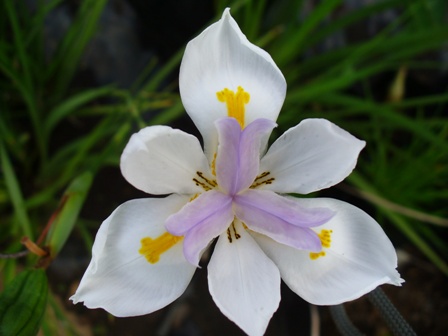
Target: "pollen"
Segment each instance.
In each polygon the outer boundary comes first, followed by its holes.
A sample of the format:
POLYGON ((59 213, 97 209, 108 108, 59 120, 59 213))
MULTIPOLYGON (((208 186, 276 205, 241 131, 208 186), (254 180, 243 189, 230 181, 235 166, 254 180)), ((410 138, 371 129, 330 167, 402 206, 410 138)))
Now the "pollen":
POLYGON ((149 263, 154 264, 158 262, 162 254, 167 251, 184 238, 181 236, 174 236, 167 232, 165 232, 160 236, 156 238, 144 237, 146 238, 141 239, 141 247, 138 252, 143 255, 149 263))
POLYGON ((249 102, 250 98, 250 94, 244 90, 241 86, 238 86, 236 94, 233 90, 226 88, 225 87, 222 91, 218 91, 216 94, 219 101, 226 104, 229 117, 235 118, 239 123, 242 129, 244 128, 245 122, 245 105, 249 102))
MULTIPOLYGON (((318 236, 321 242, 323 248, 329 248, 331 245, 331 235, 333 231, 324 229, 318 234, 318 236)), ((311 252, 310 255, 310 259, 315 260, 326 255, 326 251, 321 251, 319 252, 311 252)))

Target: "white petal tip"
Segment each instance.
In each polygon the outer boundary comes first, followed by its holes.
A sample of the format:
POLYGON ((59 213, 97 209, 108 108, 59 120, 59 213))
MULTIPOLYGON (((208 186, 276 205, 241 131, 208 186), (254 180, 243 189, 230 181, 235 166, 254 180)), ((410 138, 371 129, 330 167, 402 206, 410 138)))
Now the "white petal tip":
POLYGON ((224 18, 228 18, 231 17, 230 10, 230 8, 228 7, 224 9, 222 17, 224 20, 224 18))
POLYGON ((389 278, 389 281, 386 283, 393 285, 401 287, 405 280, 401 278, 399 274, 397 273, 393 278, 389 278))
POLYGON ((70 302, 71 300, 73 304, 76 304, 80 302, 80 300, 75 296, 77 295, 73 295, 69 298, 70 302))

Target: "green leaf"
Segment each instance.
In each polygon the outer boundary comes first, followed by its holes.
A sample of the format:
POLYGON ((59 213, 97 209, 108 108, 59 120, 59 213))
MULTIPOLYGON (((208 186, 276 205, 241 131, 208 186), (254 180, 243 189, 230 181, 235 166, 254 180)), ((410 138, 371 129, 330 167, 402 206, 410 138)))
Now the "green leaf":
POLYGON ((297 54, 298 50, 302 50, 304 44, 307 38, 311 37, 313 32, 322 20, 329 15, 329 13, 341 3, 341 0, 329 0, 320 2, 303 22, 301 22, 300 28, 295 30, 287 36, 287 42, 284 43, 285 48, 279 49, 276 55, 276 62, 281 66, 291 61, 297 54))
POLYGON ((0 296, 0 335, 9 336, 9 335, 20 336, 33 336, 37 334, 46 306, 48 291, 48 282, 44 270, 40 269, 38 270, 27 270, 18 275, 12 282, 8 284, 3 292, 0 296))
POLYGON ((87 196, 94 176, 89 172, 87 172, 74 179, 65 192, 62 198, 62 202, 60 212, 57 214, 48 237, 48 243, 50 250, 50 255, 54 258, 62 248, 71 232, 84 202, 87 196))
POLYGON ((55 92, 53 98, 63 97, 76 70, 83 53, 86 47, 96 31, 100 16, 107 1, 105 0, 86 0, 81 2, 77 12, 76 17, 64 36, 58 47, 54 60, 49 68, 49 72, 54 78, 54 84, 55 92))
POLYGON ((6 186, 16 216, 20 225, 21 225, 23 234, 27 236, 31 239, 33 239, 33 232, 31 228, 31 225, 25 205, 25 203, 21 189, 12 164, 6 151, 6 149, 0 140, 0 167, 3 172, 6 186))
POLYGON ((23 99, 27 106, 28 110, 34 129, 36 142, 41 156, 42 161, 45 161, 47 153, 43 140, 43 130, 41 124, 41 117, 36 106, 35 92, 31 68, 32 58, 26 50, 22 27, 20 27, 18 13, 14 5, 15 1, 8 0, 4 2, 6 11, 8 14, 14 37, 15 52, 17 53, 17 57, 20 65, 18 66, 22 71, 18 76, 21 80, 23 99))
POLYGON ((67 99, 50 111, 44 125, 46 135, 49 135, 57 124, 62 120, 66 118, 84 105, 102 96, 105 96, 111 93, 113 89, 110 87, 102 87, 102 88, 86 90, 79 93, 67 99))

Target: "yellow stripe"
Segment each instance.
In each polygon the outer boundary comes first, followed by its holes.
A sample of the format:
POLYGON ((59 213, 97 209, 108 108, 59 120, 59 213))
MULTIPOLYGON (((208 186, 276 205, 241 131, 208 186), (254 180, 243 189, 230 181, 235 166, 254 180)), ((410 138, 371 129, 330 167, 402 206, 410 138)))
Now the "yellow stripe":
MULTIPOLYGON (((323 229, 318 236, 321 242, 322 246, 322 248, 329 248, 331 245, 331 235, 333 231, 329 230, 323 229)), ((315 260, 326 255, 326 251, 322 251, 315 253, 316 252, 311 252, 309 256, 310 256, 310 259, 315 260)))
POLYGON ((148 262, 154 264, 158 262, 160 258, 161 254, 167 251, 184 238, 181 236, 174 236, 167 232, 156 238, 145 237, 141 241, 141 248, 139 249, 139 253, 145 256, 148 262))
POLYGON ((222 89, 224 90, 216 92, 217 98, 220 102, 226 103, 228 114, 228 116, 236 119, 239 123, 242 129, 245 125, 245 104, 249 103, 250 97, 249 93, 244 90, 241 86, 238 86, 236 94, 233 90, 226 88, 222 89))

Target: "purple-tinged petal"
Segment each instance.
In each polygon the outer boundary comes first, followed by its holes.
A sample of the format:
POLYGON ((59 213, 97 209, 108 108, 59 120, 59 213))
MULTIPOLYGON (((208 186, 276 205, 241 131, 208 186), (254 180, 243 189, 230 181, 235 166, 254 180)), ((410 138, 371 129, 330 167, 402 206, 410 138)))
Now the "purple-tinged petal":
POLYGON ((214 239, 228 228, 234 219, 234 215, 231 207, 232 201, 230 197, 218 191, 213 190, 202 194, 196 199, 188 203, 178 212, 172 215, 166 220, 165 225, 167 231, 176 236, 185 235, 183 249, 185 257, 190 263, 197 266, 203 251, 210 243, 214 239))
POLYGON ((197 225, 209 217, 213 217, 216 213, 220 213, 224 209, 226 209, 230 206, 231 198, 224 194, 214 190, 203 193, 183 206, 180 210, 167 218, 165 225, 167 231, 176 236, 182 236, 197 225))
POLYGON ((297 249, 315 252, 320 252, 322 247, 320 240, 317 235, 311 229, 298 227, 284 221, 277 217, 254 210, 253 208, 243 207, 236 205, 235 210, 237 217, 242 221, 253 231, 269 237, 279 243, 297 249))
POLYGON ((238 122, 232 118, 222 118, 215 122, 218 133, 218 140, 219 142, 216 161, 216 176, 218 184, 222 190, 228 194, 232 194, 236 188, 239 161, 239 146, 241 134, 241 128, 238 122))
POLYGON ((332 218, 336 213, 330 209, 321 207, 311 208, 304 207, 293 197, 285 197, 268 190, 262 190, 250 189, 239 195, 235 196, 234 201, 242 206, 254 208, 257 211, 265 212, 266 213, 279 218, 295 226, 302 227, 313 227, 322 225, 332 218))
POLYGON ((242 194, 235 196, 233 208, 236 216, 248 226, 253 231, 266 235, 280 243, 299 249, 317 252, 321 250, 321 241, 315 232, 308 228, 321 225, 333 217, 334 212, 325 208, 314 208, 308 209, 301 206, 292 198, 288 198, 281 196, 269 191, 255 190, 249 190, 242 194))
POLYGON ((237 192, 249 188, 259 172, 260 155, 261 149, 262 151, 261 145, 267 141, 272 131, 277 125, 274 121, 267 119, 257 119, 245 127, 241 135, 241 138, 239 150, 239 166, 238 185, 237 192))
POLYGON ((244 189, 248 188, 253 182, 259 170, 260 152, 260 147, 264 139, 268 137, 272 130, 277 125, 272 120, 266 119, 258 119, 254 121, 242 130, 238 122, 233 118, 222 118, 215 122, 218 133, 219 144, 218 149, 216 163, 217 180, 220 187, 229 195, 233 195, 244 189))

